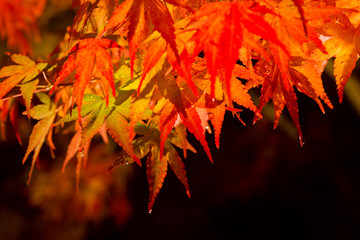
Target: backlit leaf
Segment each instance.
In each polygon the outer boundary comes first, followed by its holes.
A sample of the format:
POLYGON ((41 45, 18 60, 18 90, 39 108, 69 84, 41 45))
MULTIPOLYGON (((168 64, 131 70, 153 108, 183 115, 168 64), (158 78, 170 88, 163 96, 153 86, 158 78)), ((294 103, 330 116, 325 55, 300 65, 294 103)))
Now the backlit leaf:
MULTIPOLYGON (((112 93, 115 98, 115 87, 113 77, 113 65, 111 57, 107 50, 113 48, 119 48, 119 46, 116 42, 106 39, 94 39, 90 38, 82 40, 71 49, 67 60, 64 64, 58 76, 50 93, 54 91, 55 87, 61 83, 71 73, 75 70, 76 71, 73 96, 73 103, 75 98, 75 100, 79 109, 81 109, 83 96, 86 88, 90 81, 93 75, 94 67, 107 80, 112 90, 112 93)), ((108 103, 109 99, 109 92, 104 92, 106 102, 108 103)), ((78 110, 78 120, 81 121, 81 112, 78 110)))
POLYGON ((31 106, 31 100, 34 92, 38 83, 38 79, 35 79, 40 73, 47 65, 47 63, 36 63, 29 58, 25 56, 18 54, 14 54, 10 56, 14 63, 15 62, 19 65, 14 65, 6 66, 0 69, 0 78, 7 78, 0 83, 0 98, 2 98, 13 88, 18 84, 22 83, 21 87, 21 91, 24 98, 27 111, 29 111, 31 106))
POLYGON ((127 120, 115 109, 116 110, 112 111, 106 119, 106 126, 110 135, 111 135, 114 139, 126 152, 132 158, 140 165, 141 165, 141 163, 139 159, 135 154, 133 148, 132 141, 132 137, 130 136, 129 129, 129 124, 127 120))
POLYGON ((147 168, 147 172, 146 170, 149 189, 149 198, 148 209, 150 214, 152 211, 153 205, 156 198, 162 186, 167 173, 167 167, 168 163, 166 159, 164 157, 161 161, 159 155, 159 151, 157 147, 153 146, 149 155, 146 162, 147 168))
POLYGON ((49 109, 50 114, 44 118, 42 119, 34 126, 30 136, 29 143, 24 157, 22 162, 25 163, 31 152, 35 151, 34 152, 32 160, 31 167, 27 181, 28 185, 30 182, 31 176, 37 159, 40 152, 40 150, 51 128, 54 121, 56 115, 54 105, 49 109))

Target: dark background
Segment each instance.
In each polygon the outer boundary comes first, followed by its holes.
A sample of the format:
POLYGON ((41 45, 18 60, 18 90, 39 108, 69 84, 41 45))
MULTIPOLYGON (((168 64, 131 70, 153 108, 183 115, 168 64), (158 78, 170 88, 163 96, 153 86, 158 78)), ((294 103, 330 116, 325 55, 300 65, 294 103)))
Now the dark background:
MULTIPOLYGON (((1 162, 0 181, 0 239, 50 239, 89 239, 257 239, 281 238, 290 239, 359 239, 360 219, 360 151, 358 138, 360 135, 359 116, 345 96, 343 104, 338 103, 335 83, 325 76, 324 81, 325 87, 334 106, 333 111, 327 108, 325 116, 312 100, 299 94, 300 121, 305 139, 305 144, 302 148, 296 138, 280 128, 273 131, 271 122, 267 117, 252 125, 252 113, 245 111, 241 115, 247 126, 245 127, 227 112, 222 131, 220 149, 215 148, 212 135, 207 135, 214 160, 213 164, 208 160, 201 147, 193 137, 189 137, 199 154, 190 153, 185 161, 192 196, 189 200, 182 185, 170 170, 155 203, 152 214, 147 214, 147 202, 148 194, 145 167, 131 166, 121 166, 114 170, 114 174, 122 168, 132 173, 126 182, 126 196, 130 205, 128 212, 121 224, 117 224, 113 215, 103 215, 97 219, 50 221, 44 217, 46 211, 40 206, 33 206, 29 201, 31 187, 26 186, 25 181, 29 165, 22 166, 21 162, 25 149, 12 140, 0 143, 1 162)), ((289 119, 286 110, 282 119, 289 119)), ((65 214, 71 216, 72 212, 65 209, 65 214)), ((46 150, 42 150, 42 156, 46 156, 46 150)), ((36 169, 34 178, 40 174, 36 169)), ((113 198, 110 192, 107 198, 113 198)), ((123 207, 119 201, 118 206, 123 207)))

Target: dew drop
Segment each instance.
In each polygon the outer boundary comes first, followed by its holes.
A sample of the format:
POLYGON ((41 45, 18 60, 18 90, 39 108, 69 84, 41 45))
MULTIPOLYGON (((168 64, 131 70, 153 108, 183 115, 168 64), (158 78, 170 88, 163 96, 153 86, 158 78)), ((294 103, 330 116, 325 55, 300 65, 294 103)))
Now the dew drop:
POLYGON ((215 102, 215 98, 212 98, 211 101, 214 102, 215 102))
POLYGON ((301 136, 299 136, 299 139, 301 147, 304 145, 305 141, 305 139, 301 136))

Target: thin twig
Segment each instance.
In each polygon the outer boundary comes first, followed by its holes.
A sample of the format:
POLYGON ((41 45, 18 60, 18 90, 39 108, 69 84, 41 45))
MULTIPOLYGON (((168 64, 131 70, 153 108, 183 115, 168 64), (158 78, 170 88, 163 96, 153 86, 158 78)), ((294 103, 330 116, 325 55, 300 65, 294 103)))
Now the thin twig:
POLYGON ((50 87, 52 85, 47 78, 47 77, 44 71, 42 71, 42 76, 43 74, 44 79, 49 85, 50 87))
MULTIPOLYGON (((15 94, 17 95, 13 95, 5 98, 0 99, 0 101, 5 101, 10 99, 20 97, 24 95, 22 94, 15 94)), ((35 90, 34 93, 39 92, 45 92, 50 90, 51 88, 52 87, 47 87, 49 88, 35 90)))

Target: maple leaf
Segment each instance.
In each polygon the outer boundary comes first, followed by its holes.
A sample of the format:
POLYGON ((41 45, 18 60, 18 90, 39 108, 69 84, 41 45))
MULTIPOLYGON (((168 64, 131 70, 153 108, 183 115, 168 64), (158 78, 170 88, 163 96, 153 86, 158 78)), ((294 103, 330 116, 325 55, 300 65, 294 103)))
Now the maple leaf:
POLYGON ((215 132, 215 143, 217 148, 219 148, 220 144, 220 138, 221 130, 223 122, 226 109, 225 110, 225 105, 224 96, 221 85, 219 81, 216 81, 214 87, 215 88, 214 92, 214 98, 212 98, 208 95, 205 96, 206 101, 205 104, 209 119, 214 128, 215 132))
POLYGON ((104 101, 102 101, 98 107, 85 117, 84 116, 84 121, 82 126, 82 130, 80 147, 80 151, 82 150, 86 143, 90 141, 99 131, 103 125, 106 117, 108 116, 110 109, 106 107, 106 105, 104 101))
POLYGON ((76 121, 78 118, 79 113, 82 117, 85 117, 90 114, 101 106, 104 102, 102 97, 92 94, 85 94, 82 100, 81 110, 78 106, 73 109, 72 112, 67 114, 57 122, 54 124, 55 126, 61 124, 68 122, 76 121))
POLYGON ((213 163, 213 159, 205 137, 205 134, 202 126, 200 117, 196 109, 192 107, 190 107, 185 109, 185 112, 181 112, 179 113, 184 125, 186 126, 190 133, 192 133, 196 138, 202 145, 211 163, 212 161, 213 163))
POLYGON ((168 140, 165 144, 165 156, 171 168, 177 177, 181 182, 183 185, 189 198, 191 197, 191 195, 187 177, 186 174, 185 167, 183 162, 179 156, 176 150, 168 140))
MULTIPOLYGON (((91 38, 82 40, 70 50, 70 54, 63 66, 55 82, 50 94, 54 91, 55 87, 61 83, 67 76, 75 70, 76 71, 73 95, 73 104, 74 102, 74 98, 80 110, 82 105, 82 100, 86 87, 90 81, 94 71, 101 74, 106 80, 111 88, 113 96, 116 96, 113 75, 113 66, 110 54, 107 51, 107 49, 120 47, 116 42, 106 39, 95 39, 91 38)), ((104 93, 107 105, 109 101, 109 93, 105 91, 104 93)), ((81 122, 81 111, 78 111, 78 118, 81 122)))
POLYGON ((221 68, 225 68, 225 83, 227 95, 231 97, 230 88, 231 90, 230 82, 235 64, 239 57, 239 49, 243 46, 249 46, 253 47, 257 45, 252 41, 256 35, 277 45, 284 49, 286 49, 277 36, 274 30, 264 19, 260 14, 270 12, 267 8, 261 7, 252 1, 234 1, 232 2, 216 2, 207 4, 190 17, 191 20, 206 18, 197 28, 198 28, 192 39, 194 42, 194 56, 198 55, 201 51, 204 51, 206 60, 212 83, 211 88, 211 97, 214 97, 214 90, 215 78, 221 68))
POLYGON ((327 51, 329 56, 331 57, 335 56, 334 65, 334 74, 337 86, 339 101, 342 102, 343 98, 343 94, 344 88, 347 82, 350 77, 352 72, 356 65, 356 62, 360 53, 360 25, 354 26, 346 15, 342 14, 339 14, 333 17, 332 16, 332 21, 323 25, 321 31, 323 35, 330 37, 329 39, 324 42, 327 51))
MULTIPOLYGON (((167 99, 173 104, 173 107, 179 115, 183 123, 194 136, 199 140, 203 147, 208 157, 211 162, 213 161, 208 145, 205 138, 204 129, 198 112, 191 103, 181 91, 176 80, 173 76, 169 75, 167 76, 162 76, 157 79, 157 84, 160 94, 167 99)), ((169 132, 170 124, 174 121, 173 117, 174 113, 173 114, 171 110, 167 109, 167 111, 164 111, 164 116, 159 119, 164 118, 165 123, 162 123, 162 127, 168 129, 164 132, 163 137, 166 138, 167 136, 165 133, 169 132), (170 122, 166 123, 167 119, 170 122)))
POLYGON ((34 126, 30 136, 29 143, 24 157, 22 163, 23 161, 23 165, 27 159, 32 151, 34 151, 30 170, 29 175, 27 179, 27 184, 31 183, 30 182, 32 173, 34 169, 35 164, 38 157, 41 149, 46 137, 49 133, 53 123, 56 115, 55 106, 47 95, 43 93, 37 93, 38 97, 45 107, 41 109, 37 109, 37 111, 42 111, 37 118, 41 120, 34 126))
POLYGON ((81 128, 79 128, 74 135, 70 141, 65 158, 62 169, 62 172, 66 171, 65 170, 65 168, 71 159, 79 152, 79 148, 81 141, 81 128))
MULTIPOLYGON (((147 155, 146 166, 147 178, 149 186, 149 201, 148 203, 149 213, 151 213, 154 202, 162 186, 168 170, 168 164, 183 185, 189 198, 191 196, 184 164, 173 145, 196 152, 194 148, 185 140, 185 146, 181 142, 181 137, 174 131, 172 130, 164 144, 163 156, 161 158, 159 149, 160 137, 160 129, 158 129, 153 125, 148 126, 144 124, 138 123, 135 128, 136 133, 141 136, 133 140, 132 144, 134 148, 134 152, 139 159, 143 158, 147 155)), ((126 151, 122 151, 120 155, 108 169, 108 172, 118 165, 123 164, 127 165, 134 162, 134 158, 129 156, 129 155, 126 151)))
POLYGON ((141 48, 144 50, 145 54, 143 62, 143 70, 138 90, 138 94, 139 93, 143 80, 150 71, 154 68, 161 66, 163 61, 166 56, 167 62, 171 64, 172 68, 167 69, 166 75, 173 71, 174 68, 178 75, 185 79, 188 85, 196 96, 198 96, 198 92, 196 86, 192 80, 191 71, 192 58, 189 53, 185 45, 193 34, 194 31, 183 31, 188 21, 185 19, 179 21, 174 25, 175 29, 176 41, 177 49, 180 54, 181 61, 179 63, 178 55, 171 47, 167 47, 166 41, 159 32, 155 32, 151 34, 148 38, 143 41, 141 48))
POLYGON ((277 127, 282 111, 285 106, 286 105, 292 119, 297 129, 299 136, 300 144, 304 145, 304 140, 299 122, 297 98, 293 87, 296 86, 299 91, 310 97, 317 102, 321 110, 324 112, 323 106, 320 100, 322 100, 331 108, 333 107, 324 90, 323 85, 322 87, 321 73, 317 68, 316 64, 310 62, 306 64, 301 63, 300 59, 300 65, 297 61, 293 60, 292 63, 287 70, 285 77, 276 64, 272 65, 264 79, 261 90, 261 94, 254 122, 261 118, 261 111, 266 102, 267 102, 272 98, 275 112, 274 127, 275 129, 277 127))
POLYGON ((162 69, 165 59, 165 55, 164 53, 166 49, 166 44, 164 39, 163 38, 159 38, 155 43, 151 45, 151 51, 150 49, 147 51, 143 61, 143 67, 140 82, 138 88, 138 93, 139 95, 144 80, 149 72, 153 72, 162 69))
POLYGON ((128 130, 129 128, 129 124, 127 120, 115 109, 116 110, 112 111, 106 119, 106 126, 110 135, 115 139, 115 140, 126 152, 132 158, 140 165, 141 165, 141 163, 139 159, 136 155, 133 150, 132 139, 128 130))
POLYGON ((302 5, 304 4, 303 0, 292 0, 292 1, 297 8, 300 15, 303 27, 303 29, 305 33, 305 35, 308 35, 308 32, 306 24, 305 15, 304 10, 302 5))
MULTIPOLYGON (((256 108, 248 92, 248 89, 236 78, 247 79, 255 78, 254 83, 262 79, 252 71, 242 66, 235 64, 230 82, 232 87, 230 88, 231 100, 224 88, 225 82, 224 70, 219 70, 214 82, 210 83, 205 60, 201 58, 196 58, 194 68, 194 78, 200 89, 205 92, 200 99, 194 104, 201 109, 206 109, 206 114, 215 130, 215 144, 218 149, 220 145, 220 137, 222 125, 224 119, 225 111, 229 110, 241 120, 238 112, 242 110, 234 108, 233 103, 234 102, 255 112, 256 108), (214 93, 213 97, 207 91, 209 85, 213 85, 214 93)), ((210 129, 205 126, 205 128, 210 129)))
MULTIPOLYGON (((320 8, 320 6, 309 3, 302 6, 298 3, 303 1, 284 0, 278 3, 269 1, 270 7, 276 9, 273 11, 277 14, 267 14, 266 19, 275 30, 278 36, 282 38, 282 41, 287 48, 286 50, 292 55, 300 55, 299 51, 308 51, 303 44, 308 43, 312 43, 316 45, 316 47, 324 53, 326 53, 325 48, 321 41, 317 32, 308 22, 316 19, 324 21, 328 19, 330 15, 334 14, 336 11, 332 8, 325 8, 320 12, 314 9, 320 8), (304 31, 299 31, 302 27, 304 31)), ((270 46, 274 48, 279 46, 270 46)))
POLYGON ((153 204, 163 184, 163 182, 167 173, 167 164, 168 166, 166 159, 161 159, 160 161, 158 148, 154 146, 154 147, 151 148, 151 152, 148 156, 146 166, 147 164, 147 172, 146 170, 149 187, 149 201, 148 205, 149 213, 153 212, 152 211, 153 204))
MULTIPOLYGON (((74 149, 77 148, 81 151, 92 138, 98 133, 99 133, 105 124, 107 130, 114 140, 140 165, 141 165, 138 157, 134 154, 131 142, 134 137, 130 137, 129 124, 125 118, 130 116, 129 110, 130 104, 129 105, 130 98, 127 99, 126 92, 120 91, 118 99, 110 98, 109 107, 107 107, 103 98, 92 94, 84 94, 83 103, 81 110, 81 115, 83 118, 83 126, 81 131, 80 140, 76 134, 76 142, 71 143, 72 154, 68 153, 73 156, 74 149)), ((77 114, 70 114, 70 113, 54 124, 57 125, 67 122, 75 121, 77 118, 77 114)), ((79 107, 72 109, 75 113, 79 112, 79 107)))
MULTIPOLYGON (((211 123, 214 128, 215 132, 215 144, 218 149, 220 145, 220 137, 222 125, 224 117, 226 110, 232 111, 234 115, 236 115, 240 121, 244 124, 240 118, 238 112, 242 110, 234 108, 233 103, 234 102, 241 106, 245 107, 255 112, 256 108, 247 90, 243 84, 234 76, 230 79, 231 87, 232 85, 230 92, 232 100, 224 91, 222 85, 224 82, 224 74, 220 74, 215 78, 214 91, 214 98, 207 94, 205 96, 205 106, 211 123)), ((235 75, 239 69, 246 70, 244 67, 237 65, 236 64, 232 75, 235 75)), ((246 73, 246 71, 240 71, 242 72, 241 76, 248 78, 249 77, 246 73)))
MULTIPOLYGON (((158 80, 162 78, 165 72, 165 68, 163 68, 165 58, 162 58, 162 60, 156 63, 156 64, 146 75, 146 77, 141 76, 140 83, 142 80, 142 84, 139 84, 138 90, 139 94, 132 97, 132 102, 130 108, 130 127, 129 125, 130 131, 130 137, 133 138, 134 136, 134 128, 136 123, 141 120, 145 120, 144 115, 149 108, 151 100, 151 96, 152 96, 155 88, 155 84, 158 80), (140 86, 143 86, 142 90, 140 90, 140 86)), ((138 81, 134 81, 135 85, 138 81)))
POLYGON ((193 153, 197 153, 196 149, 187 141, 187 132, 186 128, 183 124, 179 124, 174 127, 174 131, 169 133, 168 138, 169 142, 170 142, 175 146, 176 146, 181 149, 183 149, 184 158, 187 158, 187 150, 189 150, 193 152, 193 153), (172 133, 175 132, 175 134, 172 133))
MULTIPOLYGON (((288 48, 287 52, 282 48, 275 44, 269 41, 268 46, 272 56, 272 60, 265 64, 261 61, 257 69, 265 75, 262 85, 261 95, 254 122, 261 118, 261 110, 265 103, 272 99, 275 112, 274 128, 276 128, 283 109, 286 105, 292 119, 297 129, 299 136, 300 144, 303 145, 304 141, 299 121, 297 98, 294 90, 294 86, 300 91, 312 98, 317 102, 321 110, 325 112, 320 100, 323 100, 332 109, 332 105, 325 93, 322 85, 321 76, 321 71, 318 62, 309 59, 314 49, 309 46, 314 45, 324 54, 327 52, 319 39, 319 36, 311 26, 306 25, 306 31, 297 31, 304 23, 299 16, 298 9, 291 0, 285 0, 279 3, 270 1, 266 2, 274 9, 276 14, 267 14, 266 19, 276 31, 277 36, 282 36, 282 40, 288 48)), ((313 12, 305 16, 312 17, 313 12)), ((304 14, 308 12, 306 7, 304 14)))
POLYGON ((189 198, 191 197, 190 191, 187 178, 184 164, 178 154, 176 150, 169 141, 166 141, 164 145, 165 148, 163 157, 160 157, 159 147, 157 145, 153 145, 147 158, 147 176, 149 187, 149 196, 148 209, 150 214, 152 211, 153 205, 156 198, 159 192, 163 185, 164 180, 167 174, 168 163, 177 177, 183 185, 189 198))
POLYGON ((21 82, 20 88, 24 98, 27 111, 29 112, 31 105, 31 100, 37 85, 39 81, 37 77, 40 73, 47 65, 47 63, 36 63, 29 58, 25 56, 18 54, 13 54, 9 57, 11 57, 12 61, 18 65, 14 65, 6 66, 0 69, 0 78, 7 78, 0 83, 0 98, 2 98, 12 89, 21 82))
POLYGON ((162 159, 163 155, 164 146, 168 136, 172 130, 175 125, 178 115, 174 107, 171 103, 168 103, 162 110, 159 125, 159 129, 161 134, 160 138, 160 142, 159 146, 160 150, 160 160, 162 159))
POLYGON ((133 71, 135 55, 142 37, 144 30, 150 22, 146 20, 146 15, 148 15, 154 27, 167 42, 174 52, 179 63, 180 61, 180 57, 178 53, 175 40, 176 36, 175 35, 174 22, 168 9, 165 2, 167 2, 173 5, 188 8, 186 1, 180 0, 165 0, 164 2, 160 0, 126 0, 117 7, 104 29, 104 32, 99 35, 101 35, 106 31, 119 29, 122 26, 127 23, 129 24, 127 36, 129 40, 131 75, 133 78, 133 71))

